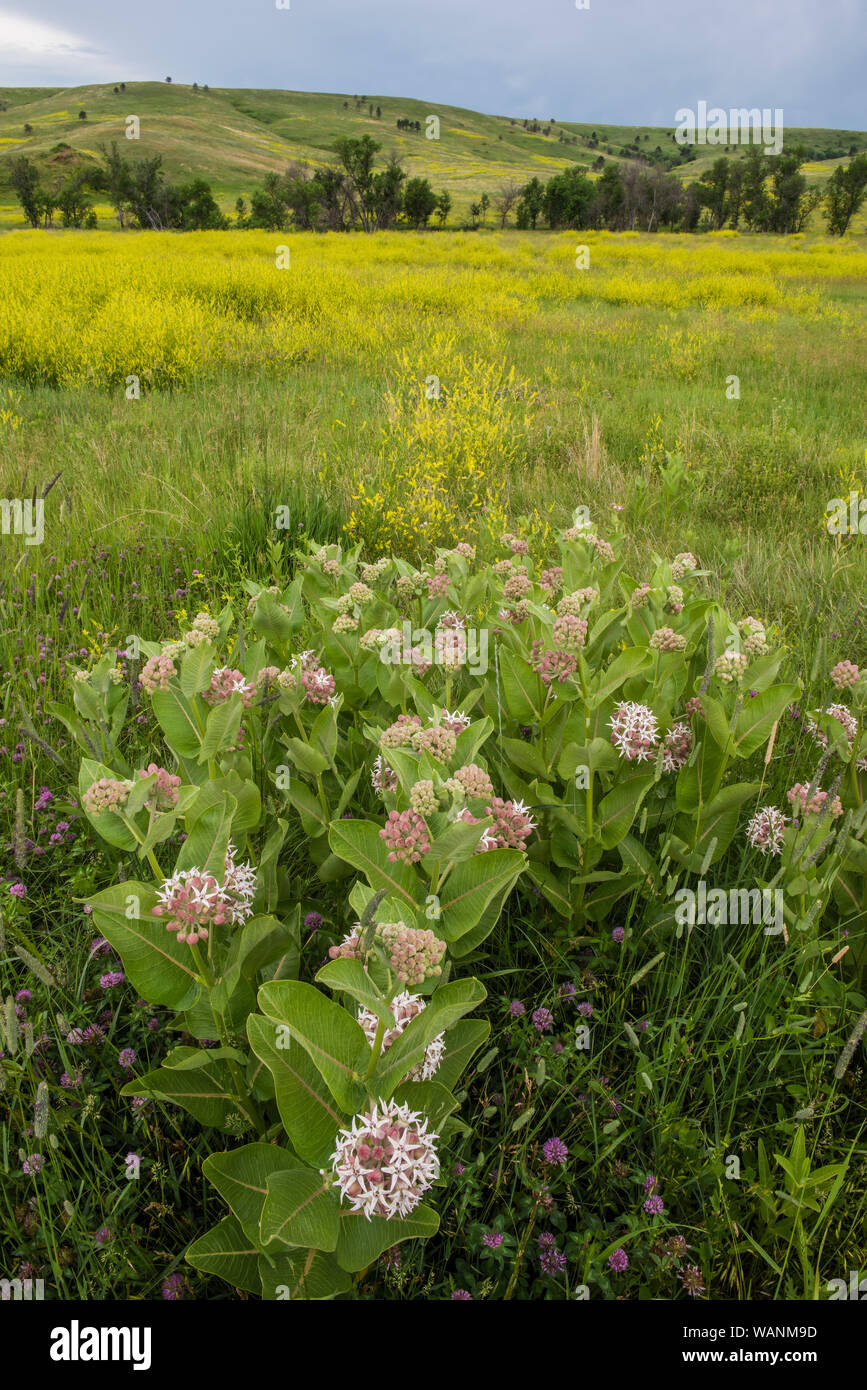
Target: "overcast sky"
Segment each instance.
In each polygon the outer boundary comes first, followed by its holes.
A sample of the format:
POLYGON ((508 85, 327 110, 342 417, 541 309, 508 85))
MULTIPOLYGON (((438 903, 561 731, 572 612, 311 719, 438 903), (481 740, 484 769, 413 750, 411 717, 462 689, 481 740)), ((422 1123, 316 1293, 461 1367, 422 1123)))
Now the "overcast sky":
POLYGON ((505 115, 672 126, 677 109, 706 101, 709 106, 783 108, 786 126, 866 128, 867 0, 694 0, 589 0, 589 9, 577 9, 575 0, 290 0, 290 9, 278 9, 274 0, 77 0, 0 0, 0 86, 61 86, 124 80, 198 81, 216 87, 257 87, 412 97, 505 115))

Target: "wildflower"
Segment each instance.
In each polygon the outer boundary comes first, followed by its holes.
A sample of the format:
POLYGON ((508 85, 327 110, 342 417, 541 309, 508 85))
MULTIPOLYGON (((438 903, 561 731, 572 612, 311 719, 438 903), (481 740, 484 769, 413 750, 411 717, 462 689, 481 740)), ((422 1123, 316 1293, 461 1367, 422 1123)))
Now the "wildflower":
POLYGON ((44 1159, 42 1153, 32 1153, 23 1160, 22 1167, 22 1172, 27 1176, 34 1176, 39 1173, 44 1165, 44 1159))
MULTIPOLYGON (((858 732, 858 722, 847 707, 838 703, 829 705, 823 712, 834 719, 843 725, 851 755, 858 732)), ((828 737, 818 726, 814 720, 808 717, 806 726, 816 743, 823 748, 828 748, 828 737)), ((867 759, 862 758, 856 760, 856 770, 867 770, 867 759)))
MULTIPOLYGON (((394 1026, 387 1026, 382 1040, 381 1055, 385 1053, 410 1024, 427 1007, 421 996, 404 992, 391 999, 390 1006, 394 1019, 394 1026)), ((441 1064, 446 1034, 442 1033, 432 1040, 425 1050, 423 1059, 409 1070, 403 1080, 430 1080, 435 1074, 441 1064)), ((363 1007, 359 1010, 358 1021, 372 1048, 377 1035, 379 1020, 376 1014, 363 1007)))
POLYGON ((622 1273, 628 1268, 629 1262, 628 1257, 622 1248, 617 1248, 608 1258, 608 1263, 611 1269, 617 1273, 622 1273))
POLYGON ((674 724, 665 738, 661 758, 662 770, 667 773, 679 771, 687 762, 693 747, 693 736, 689 725, 681 721, 674 724))
POLYGON ((585 645, 588 629, 588 620, 569 614, 565 614, 555 619, 552 630, 552 636, 558 648, 571 653, 576 652, 585 645))
POLYGON ((100 977, 99 982, 101 988, 107 990, 114 987, 122 982, 125 977, 123 971, 108 972, 100 977))
POLYGON ((31 1002, 33 996, 31 991, 27 988, 23 988, 16 992, 15 1001, 23 1005, 31 1002))
POLYGON ((651 586, 648 582, 644 582, 633 590, 630 599, 631 605, 635 608, 645 607, 648 605, 651 586))
POLYGON ((346 1198, 354 1211, 362 1211, 368 1220, 375 1214, 387 1219, 408 1216, 439 1176, 439 1163, 434 1142, 439 1136, 427 1132, 428 1119, 393 1100, 373 1104, 370 1110, 354 1117, 351 1128, 340 1131, 337 1146, 331 1160, 341 1199, 346 1198))
POLYGON ((166 930, 178 932, 178 943, 193 945, 201 938, 207 939, 211 927, 230 922, 237 915, 238 905, 226 897, 212 874, 206 874, 197 868, 179 871, 165 879, 158 890, 159 903, 152 909, 152 916, 167 917, 166 930))
POLYGON ((744 652, 749 658, 766 654, 769 650, 764 624, 759 620, 753 617, 748 617, 738 622, 737 626, 744 639, 744 652))
POLYGON ((625 928, 619 926, 612 929, 611 934, 611 939, 617 944, 621 944, 625 937, 625 928))
POLYGON ((156 690, 164 691, 168 690, 168 680, 177 674, 177 670, 170 656, 163 654, 150 658, 142 668, 140 678, 142 688, 149 694, 153 694, 156 690))
POLYGON ((231 839, 227 847, 223 888, 222 892, 227 901, 228 918, 230 925, 241 925, 251 914, 253 901, 257 887, 257 879, 256 872, 248 861, 244 864, 236 864, 234 860, 235 848, 231 839))
POLYGON ((593 1015, 593 1005, 588 1001, 581 1001, 577 1006, 577 1011, 580 1016, 587 1019, 591 1018, 593 1015))
POLYGON ((577 992, 576 986, 571 981, 563 984, 559 987, 558 994, 561 998, 573 998, 577 992))
POLYGON ((691 717, 694 715, 705 719, 705 711, 701 699, 697 696, 692 698, 687 702, 686 709, 687 715, 691 717))
POLYGON ((701 1271, 697 1265, 689 1265, 684 1269, 678 1272, 678 1276, 686 1293, 692 1297, 696 1297, 705 1291, 701 1271))
POLYGON ((714 665, 714 672, 718 679, 724 683, 739 682, 745 672, 749 659, 746 652, 728 651, 716 658, 714 665))
POLYGON ((304 924, 305 928, 311 931, 318 931, 323 926, 323 917, 317 912, 313 911, 306 914, 304 920, 304 924))
POLYGON ((102 1226, 97 1231, 94 1238, 97 1246, 101 1246, 110 1243, 114 1238, 113 1232, 106 1226, 102 1226))
POLYGON ((155 809, 162 811, 170 810, 178 803, 181 780, 179 776, 170 773, 156 764, 151 762, 146 769, 138 769, 138 775, 143 778, 156 774, 156 782, 154 787, 152 800, 155 809))
POLYGON ((464 1289, 455 1289, 450 1296, 450 1301, 473 1301, 470 1293, 464 1289))
POLYGON ((648 1197, 643 1204, 644 1211, 649 1215, 661 1215, 664 1210, 664 1205, 661 1196, 655 1194, 648 1197))
POLYGON ((182 1299, 187 1289, 187 1283, 179 1273, 174 1273, 169 1275, 162 1281, 161 1288, 161 1298, 170 1301, 177 1301, 182 1299))
POLYGON ((671 1257, 677 1259, 683 1259, 690 1248, 687 1243, 683 1235, 676 1233, 669 1238, 666 1247, 666 1253, 671 1257))
POLYGON ((546 650, 541 640, 535 640, 532 645, 531 658, 534 663, 533 669, 540 677, 545 685, 549 686, 555 681, 562 683, 573 675, 578 666, 577 656, 564 649, 546 650))
POLYGON ((482 1240, 483 1245, 489 1248, 494 1249, 498 1248, 502 1243, 504 1238, 503 1234, 499 1232, 488 1232, 483 1235, 482 1240))
POLYGON ((655 630, 651 635, 648 645, 652 649, 664 652, 683 651, 686 646, 686 638, 681 634, 677 634, 669 627, 664 627, 655 630))
POLYGON ((202 697, 208 704, 217 705, 225 703, 235 694, 240 694, 244 709, 248 708, 257 696, 256 686, 248 682, 240 671, 232 668, 223 667, 215 669, 212 675, 209 688, 203 692, 202 697))
POLYGON ((426 824, 416 812, 409 810, 403 812, 391 811, 385 825, 379 832, 379 837, 384 840, 389 850, 388 857, 389 862, 416 863, 430 850, 430 843, 426 824))
MULTIPOLYGON (((794 808, 797 804, 802 815, 811 814, 819 814, 827 804, 829 793, 817 789, 808 803, 807 798, 810 789, 807 784, 797 783, 787 791, 787 798, 794 808)), ((843 807, 839 797, 835 796, 831 801, 829 806, 830 814, 835 817, 842 814, 843 807)))
POLYGON ((422 817, 435 814, 438 808, 438 802, 433 782, 427 779, 416 782, 412 787, 410 793, 410 808, 422 817))
POLYGON ((658 1180, 657 1176, 653 1174, 649 1174, 645 1179, 643 1184, 645 1192, 649 1194, 655 1192, 658 1185, 658 1180))
POLYGON ((667 586, 667 596, 665 606, 665 610, 675 615, 683 612, 684 602, 684 596, 683 589, 676 585, 667 586))
POLYGON ((532 582, 526 573, 518 572, 506 580, 503 590, 503 598, 510 602, 525 598, 532 588, 532 582))
POLYGON ((455 754, 457 737, 453 731, 440 724, 416 731, 412 734, 410 742, 413 748, 419 751, 426 751, 438 761, 446 762, 455 754))
POLYGON ((564 1165, 569 1155, 568 1147, 557 1137, 550 1137, 543 1145, 542 1152, 546 1163, 552 1165, 564 1165))
POLYGON ((858 666, 846 659, 834 666, 830 673, 830 678, 837 689, 842 690, 853 687, 858 683, 861 674, 858 666))
POLYGON ((779 854, 783 846, 786 818, 774 806, 764 806, 750 819, 745 832, 750 845, 764 854, 779 854))
POLYGON ((475 764, 467 764, 458 769, 445 785, 450 790, 461 790, 468 800, 481 800, 493 797, 494 791, 493 783, 485 770, 475 764))
POLYGON ((383 757, 379 754, 374 762, 371 773, 371 783, 374 790, 381 795, 387 792, 395 791, 398 786, 397 774, 383 761, 383 757))
POLYGON ((418 716, 401 714, 395 722, 384 731, 380 738, 380 747, 385 749, 405 747, 410 744, 413 734, 422 728, 422 723, 418 716))
POLYGON ((551 1011, 544 1007, 539 1007, 531 1014, 531 1020, 534 1027, 539 1033, 546 1033, 550 1031, 553 1025, 554 1020, 551 1011))
POLYGON ((494 796, 486 809, 486 814, 494 819, 489 834, 498 848, 513 848, 524 851, 529 834, 536 828, 536 823, 529 814, 528 809, 521 801, 504 800, 494 796))
POLYGON ((116 779, 103 777, 93 782, 83 795, 82 800, 83 807, 89 814, 98 815, 109 811, 118 812, 124 807, 135 783, 130 780, 121 781, 116 779))
POLYGON ((134 1048, 125 1048, 119 1053, 118 1060, 120 1066, 125 1069, 132 1069, 136 1061, 136 1054, 134 1048))
POLYGON ((20 881, 9 885, 9 892, 10 894, 19 898, 24 898, 27 891, 25 885, 20 881))
POLYGON ((554 566, 550 568, 543 570, 539 577, 539 584, 542 589, 548 592, 554 592, 562 587, 563 581, 563 570, 561 566, 554 566))
POLYGON ((541 1271, 548 1276, 555 1276, 565 1270, 567 1263, 567 1257, 553 1246, 542 1250, 539 1257, 541 1271))
POLYGON ((441 962, 446 952, 446 943, 438 939, 432 930, 408 927, 402 922, 381 924, 377 929, 376 938, 389 955, 389 964, 401 983, 418 986, 424 983, 426 979, 440 975, 442 971, 441 962))
POLYGON ((651 751, 658 745, 658 727, 656 717, 647 706, 633 702, 622 702, 615 709, 610 723, 612 744, 627 761, 636 760, 640 762, 649 759, 651 751))
POLYGON ((683 578, 686 573, 695 571, 698 567, 698 562, 695 556, 689 552, 684 552, 677 555, 671 565, 672 577, 676 580, 683 578))

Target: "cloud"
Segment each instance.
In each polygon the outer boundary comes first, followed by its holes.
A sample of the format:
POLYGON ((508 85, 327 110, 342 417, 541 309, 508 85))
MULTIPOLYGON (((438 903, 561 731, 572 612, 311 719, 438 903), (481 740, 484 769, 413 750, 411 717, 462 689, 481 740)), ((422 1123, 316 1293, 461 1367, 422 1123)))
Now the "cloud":
POLYGON ((60 28, 10 11, 0 10, 0 78, 6 85, 59 84, 97 81, 111 76, 118 65, 114 58, 85 39, 60 28))

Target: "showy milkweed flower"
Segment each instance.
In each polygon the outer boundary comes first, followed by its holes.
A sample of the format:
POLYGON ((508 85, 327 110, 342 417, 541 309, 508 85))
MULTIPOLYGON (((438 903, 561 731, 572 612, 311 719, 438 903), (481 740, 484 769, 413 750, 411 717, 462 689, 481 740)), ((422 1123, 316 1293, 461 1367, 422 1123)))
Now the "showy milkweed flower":
POLYGON ((843 660, 833 667, 830 673, 830 678, 837 689, 842 690, 853 687, 858 683, 861 674, 858 666, 848 660, 843 660))
MULTIPOLYGON (((391 1000, 390 1007, 395 1020, 393 1026, 387 1026, 382 1040, 381 1055, 385 1054, 392 1045, 403 1033, 412 1021, 422 1013, 427 1006, 421 996, 403 992, 391 1000)), ((410 1069, 402 1079, 403 1081, 430 1080, 439 1069, 444 1051, 445 1034, 441 1033, 430 1042, 426 1048, 422 1059, 410 1069)), ((371 1011, 361 1006, 358 1016, 358 1021, 370 1045, 374 1046, 380 1019, 371 1011)))
POLYGON ((178 932, 178 943, 193 945, 201 938, 207 940, 211 927, 225 924, 234 925, 242 923, 249 917, 255 889, 255 873, 249 864, 234 865, 231 841, 226 860, 225 884, 222 888, 213 875, 204 873, 198 868, 178 871, 164 881, 158 890, 159 903, 152 909, 152 916, 167 917, 166 930, 178 932))
POLYGON ((381 795, 387 791, 396 791, 398 784, 397 774, 383 761, 382 755, 378 755, 374 762, 371 773, 371 784, 374 791, 381 795))
POLYGON ((108 811, 117 812, 125 806, 134 784, 131 780, 120 780, 102 777, 96 780, 87 788, 82 797, 83 808, 92 815, 98 815, 108 811))
POLYGON ((162 811, 169 810, 178 804, 181 781, 179 776, 172 774, 151 761, 145 769, 138 769, 138 776, 145 778, 155 774, 156 780, 150 800, 156 810, 162 811))
POLYGON ((665 738, 661 758, 662 770, 667 773, 679 771, 688 761, 693 745, 693 736, 689 725, 684 722, 680 721, 674 724, 665 738))
POLYGON ((354 1117, 351 1128, 340 1131, 337 1146, 331 1160, 341 1200, 346 1199, 353 1210, 363 1212, 368 1221, 374 1214, 388 1219, 409 1216, 438 1177, 440 1167, 435 1144, 438 1135, 427 1132, 428 1119, 393 1100, 375 1103, 369 1110, 354 1117))
POLYGON ((379 837, 383 839, 389 850, 387 858, 391 862, 399 862, 410 864, 418 862, 430 849, 427 827, 423 819, 415 811, 408 810, 401 812, 391 811, 385 825, 379 832, 379 837))
POLYGON ((633 702, 622 702, 615 709, 610 723, 612 744, 627 761, 636 760, 640 762, 649 759, 659 740, 657 718, 647 706, 633 702))
POLYGON ((718 679, 724 683, 730 683, 734 681, 740 681, 747 667, 749 659, 745 652, 727 651, 716 658, 714 665, 714 672, 718 679))
POLYGON ((203 692, 202 697, 210 705, 218 705, 227 702, 234 693, 240 693, 244 709, 248 708, 256 698, 257 692, 255 685, 248 682, 240 671, 232 668, 225 667, 214 669, 209 688, 203 692))
POLYGON ((780 853, 784 842, 786 819, 776 807, 766 806, 760 809, 750 820, 746 828, 746 837, 750 845, 765 855, 770 854, 775 855, 780 853))
POLYGON ((168 690, 168 680, 177 674, 177 670, 170 656, 164 653, 148 660, 142 668, 140 678, 142 688, 149 694, 153 694, 156 690, 164 691, 168 690))
MULTIPOLYGON (((846 706, 839 703, 835 703, 828 706, 823 712, 843 725, 851 754, 858 731, 858 724, 857 720, 846 706)), ((806 723, 807 730, 812 736, 815 742, 825 750, 828 746, 828 735, 820 729, 812 718, 808 717, 806 723)), ((856 761, 856 770, 867 770, 867 758, 861 758, 856 761)))
MULTIPOLYGON (((818 814, 825 808, 829 795, 826 791, 816 790, 808 803, 807 797, 810 789, 808 785, 797 783, 787 791, 787 798, 794 807, 798 807, 802 815, 811 814, 818 814)), ((836 795, 830 802, 829 810, 832 817, 836 817, 842 814, 843 808, 840 798, 836 795)))
POLYGON ((528 808, 520 801, 505 800, 495 796, 486 808, 486 815, 493 817, 493 823, 488 833, 495 843, 497 848, 511 848, 524 851, 528 837, 536 827, 536 823, 529 814, 528 808))
POLYGON ((664 653, 684 650, 686 646, 686 638, 669 627, 664 627, 655 630, 651 635, 648 644, 650 648, 664 653))

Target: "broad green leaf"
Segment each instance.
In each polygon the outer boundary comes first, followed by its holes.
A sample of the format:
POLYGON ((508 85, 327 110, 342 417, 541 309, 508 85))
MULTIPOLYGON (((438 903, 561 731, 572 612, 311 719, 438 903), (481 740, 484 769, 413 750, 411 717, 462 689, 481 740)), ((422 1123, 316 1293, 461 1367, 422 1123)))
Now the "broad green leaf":
POLYGON ((221 885, 225 879, 227 850, 232 830, 232 820, 237 804, 232 796, 225 794, 217 804, 211 807, 199 817, 181 848, 174 871, 188 870, 194 867, 205 873, 211 874, 221 885))
POLYGON ((442 887, 440 894, 441 916, 437 924, 439 933, 447 942, 457 941, 479 923, 486 908, 495 895, 513 886, 526 862, 524 854, 518 850, 498 849, 483 852, 457 864, 442 887))
POLYGON ((197 758, 205 726, 197 718, 192 704, 175 685, 170 684, 166 691, 156 690, 150 697, 153 711, 171 747, 182 757, 197 758))
POLYGON ((263 1299, 267 1301, 282 1300, 311 1301, 329 1299, 349 1291, 353 1285, 352 1277, 339 1266, 333 1254, 313 1249, 271 1255, 271 1263, 262 1256, 259 1262, 263 1299))
POLYGON ((204 1065, 187 1068, 174 1068, 163 1066, 128 1083, 121 1091, 122 1096, 155 1096, 178 1104, 189 1111, 200 1124, 224 1129, 228 1115, 239 1108, 230 1074, 225 1062, 214 1050, 204 1065))
POLYGON ((189 650, 181 662, 179 681, 181 692, 188 701, 208 686, 214 666, 214 649, 210 641, 206 640, 189 650))
POLYGON ((277 1046, 281 1038, 277 1024, 253 1013, 247 1020, 248 1039, 255 1054, 268 1068, 274 1079, 276 1101, 285 1130, 296 1152, 306 1161, 318 1167, 325 1166, 334 1149, 337 1130, 347 1125, 347 1116, 338 1109, 322 1077, 300 1044, 290 1037, 286 1040, 287 1046, 277 1046))
POLYGON ((414 910, 419 881, 408 865, 388 862, 388 852, 376 825, 368 821, 352 820, 333 821, 329 830, 329 842, 334 853, 364 873, 374 888, 386 888, 390 895, 406 902, 414 910))
POLYGON ((140 995, 153 1004, 161 1004, 180 1011, 191 1007, 201 991, 189 948, 178 943, 176 934, 168 931, 162 919, 153 916, 151 910, 158 902, 153 887, 131 880, 110 887, 88 899, 93 912, 94 925, 121 957, 126 975, 140 995))
POLYGON ((394 1015, 360 960, 347 958, 339 958, 329 962, 319 970, 316 976, 317 982, 324 984, 333 991, 340 991, 348 994, 390 1027, 394 1027, 394 1015))
POLYGON ((208 1155, 202 1165, 202 1171, 227 1203, 247 1236, 255 1245, 259 1244, 259 1221, 267 1193, 267 1180, 272 1173, 301 1167, 301 1160, 284 1148, 264 1143, 250 1143, 238 1149, 208 1155))
POLYGON ((653 783, 653 772, 633 774, 619 783, 600 801, 596 813, 596 829, 600 841, 605 848, 614 848, 627 833, 639 811, 642 800, 653 783))
POLYGON ((340 1210, 340 1236, 336 1253, 338 1263, 347 1271, 356 1272, 366 1268, 388 1248, 410 1238, 428 1239, 437 1232, 440 1218, 432 1208, 420 1204, 408 1217, 387 1219, 376 1215, 369 1219, 361 1212, 354 1212, 344 1208, 340 1210))
POLYGON ((413 1066, 422 1060, 428 1044, 441 1033, 445 1032, 464 1015, 480 1004, 486 998, 486 991, 478 980, 471 978, 452 982, 441 986, 428 1001, 424 1010, 416 1016, 404 1031, 381 1056, 374 1073, 374 1086, 377 1094, 384 1100, 388 1099, 413 1066))
POLYGON ((749 756, 768 740, 772 727, 800 692, 800 685, 794 684, 777 685, 753 698, 746 697, 735 732, 734 752, 741 756, 749 756))
POLYGON ((267 1191, 260 1219, 260 1237, 262 1245, 298 1246, 328 1251, 335 1250, 339 1236, 339 1208, 332 1175, 323 1176, 310 1168, 299 1167, 292 1170, 272 1172, 267 1181, 267 1191))
POLYGON ((258 1004, 263 1014, 288 1028, 291 1035, 307 1051, 339 1105, 349 1113, 355 1113, 364 1101, 364 1088, 359 1082, 370 1060, 370 1048, 363 1031, 347 1011, 328 999, 313 986, 296 981, 279 981, 265 983, 259 989, 258 1004))
POLYGON ((436 1074, 437 1081, 448 1090, 452 1091, 472 1057, 485 1042, 490 1034, 490 1025, 486 1020, 472 1019, 463 1019, 448 1030, 446 1037, 446 1046, 440 1066, 436 1074))
POLYGON ((197 761, 202 765, 214 759, 220 752, 229 751, 236 745, 240 726, 244 711, 240 694, 234 693, 228 700, 212 707, 207 715, 206 727, 197 761))
POLYGON ((231 1286, 258 1295, 261 1286, 259 1276, 259 1254, 257 1248, 248 1238, 235 1216, 227 1216, 221 1222, 192 1244, 186 1252, 185 1258, 194 1268, 206 1273, 216 1274, 231 1286))

